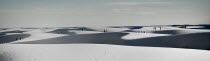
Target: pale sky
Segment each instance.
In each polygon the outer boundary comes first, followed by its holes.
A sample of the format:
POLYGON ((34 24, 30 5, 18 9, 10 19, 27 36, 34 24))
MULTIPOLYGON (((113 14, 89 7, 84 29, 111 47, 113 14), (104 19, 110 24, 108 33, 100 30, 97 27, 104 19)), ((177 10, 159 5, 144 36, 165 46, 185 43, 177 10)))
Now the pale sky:
POLYGON ((58 27, 87 26, 119 26, 124 25, 122 26, 141 25, 162 25, 169 24, 167 25, 180 24, 210 24, 210 0, 0 0, 0 27, 58 27))

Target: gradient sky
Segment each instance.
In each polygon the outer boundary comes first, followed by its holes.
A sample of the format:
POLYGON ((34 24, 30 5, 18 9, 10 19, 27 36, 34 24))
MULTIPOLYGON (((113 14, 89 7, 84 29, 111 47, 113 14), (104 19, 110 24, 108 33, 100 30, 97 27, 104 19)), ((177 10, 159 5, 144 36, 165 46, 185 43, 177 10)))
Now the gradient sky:
POLYGON ((110 26, 131 25, 149 25, 182 24, 210 24, 210 0, 0 0, 0 27, 58 27, 63 26, 67 27, 76 26, 110 26))

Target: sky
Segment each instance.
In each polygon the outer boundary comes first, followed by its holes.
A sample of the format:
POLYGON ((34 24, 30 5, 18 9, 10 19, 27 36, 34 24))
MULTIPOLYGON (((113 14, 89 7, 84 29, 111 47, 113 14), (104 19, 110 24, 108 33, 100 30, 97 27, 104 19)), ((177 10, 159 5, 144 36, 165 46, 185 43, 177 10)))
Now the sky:
POLYGON ((210 24, 210 3, 209 5, 210 0, 0 0, 0 27, 63 27, 84 26, 129 26, 150 25, 163 25, 184 24, 210 24))

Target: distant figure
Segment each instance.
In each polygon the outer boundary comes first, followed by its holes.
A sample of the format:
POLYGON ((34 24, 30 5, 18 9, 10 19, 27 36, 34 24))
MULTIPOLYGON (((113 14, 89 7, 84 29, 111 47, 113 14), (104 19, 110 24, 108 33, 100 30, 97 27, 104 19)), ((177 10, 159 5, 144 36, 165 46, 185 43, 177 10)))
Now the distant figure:
POLYGON ((153 27, 154 30, 156 30, 156 27, 153 27))
POLYGON ((106 32, 105 28, 104 31, 105 32, 106 32))
POLYGON ((104 32, 107 32, 106 28, 105 30, 104 28, 104 32))
POLYGON ((21 36, 20 39, 21 41, 21 36))
POLYGON ((161 31, 161 26, 160 29, 161 31))
POLYGON ((18 40, 18 38, 15 39, 18 40))
POLYGON ((82 27, 82 32, 84 30, 82 27))
POLYGON ((184 26, 185 29, 187 29, 187 26, 184 26))

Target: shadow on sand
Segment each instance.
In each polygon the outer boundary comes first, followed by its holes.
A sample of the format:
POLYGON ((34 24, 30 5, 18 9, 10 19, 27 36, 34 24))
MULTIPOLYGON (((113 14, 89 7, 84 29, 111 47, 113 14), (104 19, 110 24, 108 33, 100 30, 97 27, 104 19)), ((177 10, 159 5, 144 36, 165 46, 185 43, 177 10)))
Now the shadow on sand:
POLYGON ((203 24, 199 25, 172 25, 170 26, 175 27, 179 26, 179 28, 184 28, 186 26, 202 26, 202 28, 187 28, 190 29, 210 29, 210 24, 203 24))
POLYGON ((152 31, 152 33, 161 34, 170 34, 174 35, 181 34, 188 34, 185 32, 182 33, 181 31, 183 30, 163 30, 161 31, 152 31))
POLYGON ((61 34, 74 35, 77 33, 73 32, 68 32, 72 30, 77 30, 84 31, 82 30, 89 31, 95 31, 97 30, 93 30, 85 27, 78 27, 74 29, 58 29, 47 33, 52 33, 61 34))
POLYGON ((23 42, 15 43, 18 44, 110 44, 119 45, 136 46, 142 46, 159 47, 164 47, 181 48, 200 49, 206 50, 210 50, 210 33, 201 33, 187 34, 177 35, 169 36, 153 37, 140 39, 130 40, 125 40, 121 38, 123 36, 127 34, 128 33, 120 33, 114 32, 116 33, 107 33, 93 34, 89 34, 77 35, 67 36, 55 38, 40 40, 35 41, 23 42))
POLYGON ((2 35, 4 36, 0 35, 0 45, 2 43, 6 43, 18 40, 23 39, 30 36, 29 34, 17 34, 13 35, 2 35))

